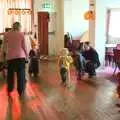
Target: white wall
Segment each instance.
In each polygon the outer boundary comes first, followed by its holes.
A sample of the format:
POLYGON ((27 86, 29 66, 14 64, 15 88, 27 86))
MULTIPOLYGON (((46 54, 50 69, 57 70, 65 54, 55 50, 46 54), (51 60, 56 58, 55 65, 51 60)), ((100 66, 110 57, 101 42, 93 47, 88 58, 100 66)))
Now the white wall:
POLYGON ((89 11, 89 0, 64 0, 64 24, 65 22, 64 30, 65 34, 66 32, 70 32, 73 36, 77 36, 81 35, 84 31, 88 30, 89 21, 86 21, 84 18, 84 14, 88 9, 89 11))

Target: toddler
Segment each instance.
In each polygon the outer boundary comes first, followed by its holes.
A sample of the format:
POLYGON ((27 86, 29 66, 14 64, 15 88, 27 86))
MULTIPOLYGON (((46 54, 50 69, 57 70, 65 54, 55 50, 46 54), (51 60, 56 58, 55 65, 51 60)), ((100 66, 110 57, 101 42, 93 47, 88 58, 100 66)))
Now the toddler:
POLYGON ((60 52, 59 61, 59 68, 62 81, 62 83, 61 84, 65 86, 66 86, 66 80, 69 79, 69 73, 70 65, 73 61, 72 57, 69 55, 69 52, 67 48, 63 48, 60 52))
POLYGON ((32 45, 31 43, 32 48, 29 53, 30 62, 29 65, 29 70, 28 71, 31 77, 31 73, 32 75, 33 73, 36 78, 39 72, 39 56, 36 42, 34 41, 32 41, 32 45))

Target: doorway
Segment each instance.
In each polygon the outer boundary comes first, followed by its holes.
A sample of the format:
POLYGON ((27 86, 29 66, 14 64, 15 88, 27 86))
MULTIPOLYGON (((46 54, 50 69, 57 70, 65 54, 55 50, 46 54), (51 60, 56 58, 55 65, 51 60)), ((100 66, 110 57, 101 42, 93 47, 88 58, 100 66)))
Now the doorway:
POLYGON ((39 46, 40 54, 43 55, 48 55, 48 27, 49 17, 49 13, 47 12, 38 12, 38 38, 39 46))

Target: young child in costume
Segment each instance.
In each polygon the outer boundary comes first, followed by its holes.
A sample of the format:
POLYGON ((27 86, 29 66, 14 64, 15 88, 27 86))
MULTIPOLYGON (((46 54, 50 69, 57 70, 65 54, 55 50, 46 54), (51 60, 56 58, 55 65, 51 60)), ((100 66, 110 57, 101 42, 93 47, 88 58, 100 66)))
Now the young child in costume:
POLYGON ((29 66, 29 70, 28 71, 30 76, 33 74, 36 78, 39 72, 39 55, 36 42, 33 40, 31 44, 32 49, 30 50, 29 55, 30 61, 29 66))
POLYGON ((2 72, 4 78, 5 76, 6 78, 6 74, 7 70, 6 71, 7 64, 5 58, 5 56, 3 48, 3 43, 1 39, 0 42, 0 72, 2 72))
POLYGON ((73 61, 72 57, 69 55, 69 52, 67 48, 63 48, 60 52, 59 61, 59 68, 62 81, 62 83, 61 84, 65 86, 66 86, 67 79, 69 79, 70 80, 69 76, 70 78, 70 73, 69 72, 70 66, 73 61))
POLYGON ((85 69, 85 60, 83 56, 82 57, 83 47, 83 43, 80 43, 78 48, 76 48, 76 50, 74 54, 74 63, 76 70, 77 74, 77 78, 78 82, 80 79, 81 81, 82 75, 84 75, 85 69))
POLYGON ((84 71, 85 67, 84 69, 85 64, 85 60, 81 53, 77 51, 76 52, 74 55, 74 63, 76 70, 77 75, 77 79, 78 81, 82 79, 82 75, 84 75, 84 73, 85 69, 84 71))

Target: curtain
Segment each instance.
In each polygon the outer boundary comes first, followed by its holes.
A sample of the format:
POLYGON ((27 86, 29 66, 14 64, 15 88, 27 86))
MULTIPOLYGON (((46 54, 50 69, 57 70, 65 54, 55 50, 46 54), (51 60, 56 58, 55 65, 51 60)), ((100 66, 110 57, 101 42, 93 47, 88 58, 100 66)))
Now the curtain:
POLYGON ((110 23, 111 11, 110 9, 107 10, 106 19, 106 43, 108 43, 109 37, 109 31, 110 23))
POLYGON ((4 32, 5 30, 5 28, 11 28, 11 27, 14 21, 15 23, 16 21, 21 23, 22 27, 22 31, 25 32, 31 32, 32 26, 32 13, 29 13, 28 15, 27 11, 24 15, 21 11, 19 14, 14 13, 16 12, 9 13, 8 10, 11 9, 20 9, 22 11, 24 9, 31 9, 32 11, 32 0, 0 0, 0 19, 1 17, 0 22, 0 32, 4 32))

